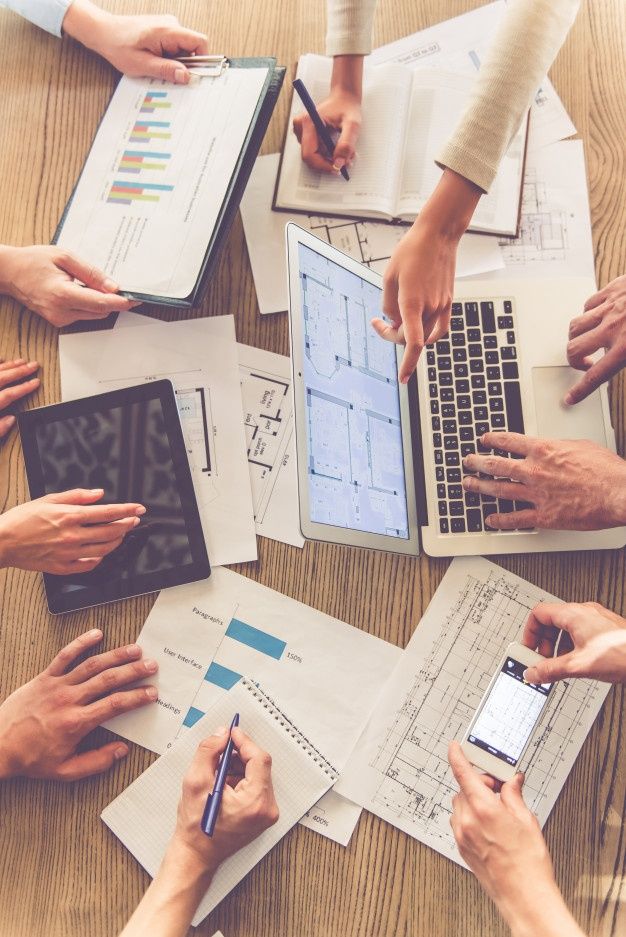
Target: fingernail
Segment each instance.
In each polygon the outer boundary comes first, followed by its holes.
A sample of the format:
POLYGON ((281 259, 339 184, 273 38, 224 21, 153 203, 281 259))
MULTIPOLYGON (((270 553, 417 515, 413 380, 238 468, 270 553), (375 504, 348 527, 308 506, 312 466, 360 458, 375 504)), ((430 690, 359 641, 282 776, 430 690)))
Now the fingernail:
POLYGON ((135 644, 127 646, 126 650, 128 658, 135 658, 141 655, 141 649, 139 645, 135 644))
POLYGON ((400 383, 404 385, 408 384, 409 378, 407 377, 403 377, 401 378, 400 379, 400 383))
POLYGON ((135 513, 137 516, 141 516, 145 514, 146 510, 145 506, 140 506, 136 509, 135 513))
POLYGON ((337 159, 333 164, 333 169, 337 170, 335 171, 340 171, 345 165, 345 160, 343 159, 337 159))
POLYGON ((17 359, 12 362, 13 366, 17 366, 25 364, 25 359, 17 359))
POLYGON ((147 672, 152 673, 156 672, 158 668, 158 664, 156 660, 151 659, 144 662, 144 666, 147 672))
POLYGON ((117 284, 111 279, 107 277, 103 282, 103 285, 106 290, 113 292, 117 292, 119 288, 117 284))
POLYGON ((149 700, 155 701, 158 696, 158 692, 156 687, 147 687, 146 690, 146 695, 149 700))
POLYGON ((221 736, 225 734, 228 730, 226 726, 220 726, 215 729, 215 730, 213 734, 216 736, 221 736))
POLYGON ((4 424, 7 428, 13 426, 16 421, 16 417, 11 415, 4 418, 4 424))
POLYGON ((485 524, 489 527, 493 527, 494 526, 492 522, 490 517, 489 517, 485 520, 485 524))
POLYGON ((32 362, 28 362, 27 367, 30 368, 39 367, 38 362, 34 361, 30 361, 32 362))
POLYGON ((176 68, 174 72, 174 80, 176 84, 187 84, 187 70, 182 68, 176 68))
POLYGON ((97 629, 93 629, 88 632, 88 637, 91 638, 102 637, 102 632, 101 630, 96 628, 97 629))
POLYGON ((95 488, 97 489, 92 489, 91 488, 90 493, 95 494, 104 494, 104 490, 100 488, 95 488))
POLYGON ((462 481, 462 487, 465 489, 469 489, 470 485, 470 481, 469 478, 463 478, 462 481))
POLYGON ((114 756, 115 760, 120 760, 128 754, 128 749, 125 745, 120 745, 115 749, 114 756))
POLYGON ((139 525, 140 521, 140 517, 136 517, 132 519, 133 521, 132 526, 133 528, 139 525))
POLYGON ((563 401, 566 406, 568 406, 572 405, 573 401, 573 399, 572 395, 568 392, 565 396, 563 401))

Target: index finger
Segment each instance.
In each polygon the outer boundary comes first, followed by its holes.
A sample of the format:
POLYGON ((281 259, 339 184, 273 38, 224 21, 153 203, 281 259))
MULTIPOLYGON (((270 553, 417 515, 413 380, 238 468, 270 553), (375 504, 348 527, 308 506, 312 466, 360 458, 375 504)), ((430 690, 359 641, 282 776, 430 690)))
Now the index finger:
POLYGON ((555 607, 553 603, 540 603, 530 612, 524 627, 521 643, 525 646, 533 650, 537 649, 540 654, 545 657, 553 656, 559 630, 557 626, 552 623, 550 612, 546 614, 544 606, 555 607))
POLYGON ((138 503, 126 503, 128 504, 96 505, 81 508, 79 512, 80 523, 84 525, 106 524, 119 520, 134 516, 143 516, 146 512, 146 508, 142 505, 138 503))
POLYGON ((615 375, 624 365, 621 349, 616 346, 608 351, 601 359, 590 367, 577 384, 572 387, 565 396, 564 401, 568 406, 580 402, 605 382, 615 375))
POLYGON ((454 740, 449 743, 448 758, 452 771, 462 793, 470 800, 485 800, 489 795, 489 789, 467 759, 458 742, 454 740))
POLYGON ((262 749, 238 726, 232 729, 232 737, 238 752, 239 758, 244 768, 246 779, 264 784, 271 783, 271 770, 272 760, 270 755, 262 749))
POLYGON ((205 34, 180 26, 181 27, 174 27, 163 36, 160 41, 164 52, 170 55, 174 55, 181 50, 199 55, 203 55, 208 54, 208 42, 205 34))
POLYGON ((66 286, 64 302, 74 310, 104 316, 116 311, 125 311, 133 307, 132 301, 118 294, 104 293, 80 285, 74 282, 68 282, 66 286))
POLYGON ((423 311, 421 307, 406 306, 400 299, 400 306, 403 318, 405 343, 405 350, 399 371, 399 379, 401 383, 407 383, 414 371, 424 346, 424 331, 422 317, 423 311))
POLYGON ((90 631, 82 634, 63 648, 58 653, 46 669, 45 673, 52 676, 62 676, 76 659, 79 656, 85 651, 99 643, 102 639, 103 635, 102 631, 98 629, 94 629, 90 631))
POLYGON ((534 441, 533 438, 517 433, 504 432, 500 433, 496 432, 487 432, 482 438, 481 442, 486 448, 493 449, 497 449, 522 455, 526 455, 530 452, 531 446, 534 441))

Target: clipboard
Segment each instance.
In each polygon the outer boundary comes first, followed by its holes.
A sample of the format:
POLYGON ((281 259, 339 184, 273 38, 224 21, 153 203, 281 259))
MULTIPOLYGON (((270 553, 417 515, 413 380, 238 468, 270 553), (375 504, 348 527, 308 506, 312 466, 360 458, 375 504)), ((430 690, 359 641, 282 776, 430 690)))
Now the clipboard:
MULTIPOLYGON (((229 58, 216 56, 221 65, 209 76, 205 71, 200 81, 218 81, 227 69, 266 68, 267 73, 254 114, 232 173, 208 243, 195 285, 189 294, 184 299, 120 289, 120 295, 143 302, 177 308, 191 308, 199 304, 218 261, 222 249, 237 211, 281 89, 285 74, 285 68, 277 66, 275 58, 267 57, 229 58)), ((83 174, 83 168, 64 210, 51 242, 58 243, 83 174)))

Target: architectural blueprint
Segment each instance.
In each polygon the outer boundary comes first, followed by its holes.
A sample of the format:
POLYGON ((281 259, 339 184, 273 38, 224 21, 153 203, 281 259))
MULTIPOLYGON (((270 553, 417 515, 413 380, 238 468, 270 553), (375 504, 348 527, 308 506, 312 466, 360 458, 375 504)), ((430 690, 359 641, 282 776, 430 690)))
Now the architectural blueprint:
MULTIPOLYGON (((535 587, 482 558, 454 559, 379 700, 379 704, 335 790, 462 865, 449 824, 452 796, 458 790, 447 761, 448 741, 461 738, 498 664, 506 644, 518 639, 530 609, 540 600, 553 599, 535 587)), ((544 719, 525 759, 524 799, 543 826, 610 688, 607 684, 582 679, 557 683, 552 691, 544 719)))

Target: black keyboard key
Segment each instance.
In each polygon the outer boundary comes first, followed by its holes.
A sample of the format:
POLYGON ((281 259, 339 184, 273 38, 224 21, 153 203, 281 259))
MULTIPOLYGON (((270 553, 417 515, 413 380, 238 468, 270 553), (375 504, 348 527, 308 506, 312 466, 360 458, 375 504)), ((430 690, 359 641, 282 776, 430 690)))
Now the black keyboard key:
POLYGON ((439 371, 449 371, 452 369, 452 365, 451 358, 447 356, 438 356, 437 363, 439 371))
POLYGON ((453 360, 456 362, 465 362, 467 359, 467 353, 465 348, 453 348, 453 360))
POLYGON ((437 371, 435 367, 428 367, 428 380, 431 382, 436 382, 437 378, 437 371))
POLYGON ((515 510, 518 511, 526 510, 530 510, 534 509, 534 505, 532 503, 524 501, 515 501, 515 510))
POLYGON ((456 408, 454 404, 442 404, 441 411, 442 416, 445 420, 447 418, 452 418, 456 416, 456 408))
POLYGON ((480 510, 475 509, 467 511, 467 528, 468 532, 478 532, 482 531, 482 515, 480 510))
POLYGON ((464 363, 454 364, 454 373, 455 377, 460 378, 466 378, 468 375, 468 365, 464 363))
POLYGON ((465 380, 458 380, 455 382, 455 386, 457 394, 467 394, 470 389, 470 385, 468 380, 464 379, 465 380))
POLYGON ((482 360, 478 359, 472 359, 470 362, 470 371, 472 374, 481 373, 484 371, 484 364, 482 360))
POLYGON ((513 316, 498 316, 497 322, 498 328, 504 330, 513 328, 513 316))
POLYGON ((441 419, 437 416, 433 416, 431 419, 432 431, 436 432, 440 431, 441 427, 441 419))
POLYGON ((487 400, 487 392, 484 390, 479 390, 472 393, 472 401, 474 405, 486 404, 487 400))
POLYGON ((474 428, 470 426, 465 426, 460 428, 459 434, 461 442, 473 441, 474 437, 474 428))
POLYGON ((449 524, 447 518, 440 518, 440 533, 445 534, 449 533, 449 524))
POLYGON ((502 375, 504 379, 518 379, 519 376, 517 363, 513 362, 502 362, 502 375))
POLYGON ((499 354, 497 350, 491 350, 486 352, 484 357, 485 361, 488 365, 495 365, 499 364, 499 354))
POLYGON ((465 533, 466 531, 465 519, 460 517, 454 517, 451 521, 451 531, 454 533, 465 533))
POLYGON ((431 414, 438 414, 439 412, 439 402, 436 400, 431 400, 430 402, 430 406, 431 414))
POLYGON ((503 301, 503 306, 505 314, 510 315, 512 312, 512 305, 511 301, 507 300, 503 301))
POLYGON ((509 453, 504 450, 496 449, 495 448, 494 453, 495 455, 502 458, 507 458, 509 457, 509 453))
POLYGON ((437 497, 440 499, 446 499, 446 485, 442 482, 437 485, 437 497))
POLYGON ((484 503, 491 503, 495 504, 496 500, 495 496, 483 494, 481 494, 481 501, 484 503))
POLYGON ((439 374, 439 387, 448 387, 452 386, 453 382, 453 378, 451 373, 444 371, 439 374))
POLYGON ((442 387, 440 391, 439 397, 442 402, 449 402, 454 400, 454 392, 451 387, 442 387))
POLYGON ((483 352, 483 348, 481 344, 470 344, 468 348, 469 353, 470 357, 478 357, 482 358, 483 352))
POLYGON ((461 472, 459 468, 446 468, 446 478, 449 483, 460 483, 462 478, 461 472))
POLYGON ((494 397, 489 400, 489 408, 492 413, 497 412, 502 412, 504 409, 504 402, 502 397, 494 397))
POLYGON ((465 505, 470 508, 476 507, 480 506, 480 494, 473 492, 466 492, 464 497, 465 505))
POLYGON ((479 440, 477 443, 477 452, 481 454, 485 454, 491 451, 488 446, 484 446, 479 440))
POLYGON ((450 324, 451 331, 460 331, 464 329, 464 321, 462 317, 458 316, 452 316, 450 324))
MULTIPOLYGON (((489 516, 493 514, 498 513, 498 509, 496 504, 488 503, 483 503, 482 508, 483 519, 486 520, 489 516)), ((485 530, 492 530, 494 529, 485 525, 485 530)))
POLYGON ((483 345, 485 349, 496 349, 498 346, 497 338, 496 335, 485 335, 483 339, 483 345))
POLYGON ((450 502, 449 507, 449 513, 451 517, 455 517, 464 516, 465 512, 465 508, 463 502, 459 500, 450 502))
POLYGON ((436 480, 439 482, 444 480, 445 476, 445 475, 443 467, 438 465, 437 467, 436 465, 436 480))
POLYGON ((433 444, 435 448, 441 448, 442 442, 442 438, 441 433, 437 432, 436 431, 433 435, 433 444))
POLYGON ((497 396, 502 395, 502 383, 495 381, 497 382, 489 382, 488 385, 487 390, 490 396, 497 396))
POLYGON ((443 432, 447 434, 455 434, 457 431, 457 427, 456 420, 452 419, 448 419, 443 421, 443 432))
POLYGON ((463 487, 459 484, 452 484, 448 486, 448 500, 459 500, 463 498, 463 487))
POLYGON ((426 349, 431 351, 434 350, 434 343, 430 343, 426 344, 426 349))
POLYGON ((454 350, 465 346, 466 342, 465 336, 464 332, 454 332, 451 337, 451 342, 454 354, 454 350))
POLYGON ((475 343, 481 342, 481 334, 480 329, 474 328, 475 329, 469 328, 467 331, 467 338, 468 342, 475 343))
POLYGON ((516 353, 516 348, 513 346, 506 346, 501 349, 501 357, 503 361, 508 360, 515 360, 517 356, 516 353))
POLYGON ((493 366, 487 367, 487 381, 497 381, 501 379, 501 372, 499 367, 493 366))
POLYGON ((435 364, 435 355, 434 351, 427 351, 426 359, 427 361, 427 365, 431 366, 435 364))
MULTIPOLYGON (((472 412, 468 410, 466 411, 460 411, 458 414, 458 421, 460 426, 472 425, 474 421, 472 417, 472 412)), ((486 410, 485 412, 485 418, 486 416, 486 410)))
POLYGON ((484 421, 485 422, 476 422, 475 426, 476 437, 481 437, 484 433, 488 432, 490 427, 488 422, 484 421))
POLYGON ((448 506, 446 500, 440 500, 438 503, 438 508, 439 516, 447 516, 448 510, 448 506))
POLYGON ((474 422, 482 421, 486 421, 488 418, 488 411, 486 406, 479 406, 474 408, 474 422))
POLYGON ((504 386, 506 407, 507 419, 507 427, 510 432, 524 433, 524 427, 519 383, 512 381, 505 381, 504 386))
POLYGON ((476 452, 476 447, 474 443, 465 442, 467 443, 462 443, 460 449, 462 458, 465 458, 467 456, 476 452))
POLYGON ((463 316, 463 307, 461 302, 453 302, 451 306, 451 312, 452 316, 463 316))
POLYGON ((459 410, 466 409, 471 409, 471 401, 469 395, 464 395, 457 396, 457 406, 459 410))
POLYGON ((474 302, 465 302, 465 319, 468 327, 477 327, 479 324, 478 303, 474 302))
POLYGON ((505 417, 503 413, 495 413, 492 415, 491 424, 493 431, 499 431, 505 428, 505 417))
POLYGON ((444 460, 443 459, 443 453, 441 449, 436 449, 434 453, 434 460, 436 465, 442 465, 444 460))
POLYGON ((511 330, 507 332, 507 344, 511 345, 516 343, 515 342, 515 332, 511 330))
POLYGON ((511 513, 513 510, 513 501, 506 499, 499 499, 498 503, 498 507, 499 513, 511 513))
POLYGON ((480 303, 483 333, 493 333, 496 331, 494 307, 493 302, 489 301, 485 301, 480 303))
POLYGON ((471 380, 471 385, 473 389, 482 389, 486 387, 485 377, 481 374, 476 375, 472 375, 471 380))
POLYGON ((436 398, 438 395, 438 389, 436 384, 430 382, 429 387, 429 393, 431 398, 436 398))
POLYGON ((443 339, 436 342, 436 350, 438 355, 444 355, 449 356, 451 352, 450 344, 449 341, 443 339))
POLYGON ((447 467, 460 467, 460 457, 458 452, 449 452, 445 454, 445 463, 447 467))
POLYGON ((458 439, 455 434, 454 436, 444 436, 444 450, 449 451, 457 451, 459 446, 458 439))

